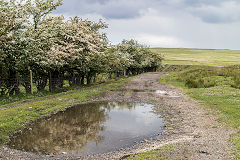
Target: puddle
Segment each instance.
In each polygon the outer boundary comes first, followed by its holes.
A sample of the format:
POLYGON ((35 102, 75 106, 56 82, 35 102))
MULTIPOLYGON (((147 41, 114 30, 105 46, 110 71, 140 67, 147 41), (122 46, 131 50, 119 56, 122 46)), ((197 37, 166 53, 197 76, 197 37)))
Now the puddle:
POLYGON ((182 96, 168 96, 171 98, 180 98, 182 96))
POLYGON ((157 90, 150 90, 136 89, 119 89, 115 91, 126 92, 154 92, 157 90))
POLYGON ((166 95, 171 98, 179 98, 182 96, 174 95, 170 96, 172 95, 168 95, 170 94, 166 91, 162 90, 145 90, 137 89, 139 90, 135 89, 120 89, 116 91, 127 92, 147 92, 159 94, 164 95, 166 95))
POLYGON ((157 134, 162 132, 163 120, 151 110, 155 106, 148 104, 117 102, 96 102, 94 103, 82 104, 69 108, 64 112, 60 112, 50 118, 41 119, 22 131, 11 137, 11 140, 9 144, 10 147, 15 149, 42 154, 59 154, 63 153, 81 155, 89 155, 109 152, 118 150, 122 148, 129 147, 143 140, 152 138, 157 134))
POLYGON ((159 94, 167 94, 167 91, 161 90, 149 90, 135 89, 120 89, 116 91, 129 92, 151 92, 159 94))
POLYGON ((162 90, 156 90, 155 93, 160 94, 167 94, 167 92, 162 90))

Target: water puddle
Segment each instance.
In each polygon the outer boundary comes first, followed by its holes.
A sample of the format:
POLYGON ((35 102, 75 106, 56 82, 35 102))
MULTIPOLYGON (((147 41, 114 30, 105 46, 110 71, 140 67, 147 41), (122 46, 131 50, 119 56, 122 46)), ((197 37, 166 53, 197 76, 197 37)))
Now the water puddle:
POLYGON ((154 106, 149 104, 118 102, 95 102, 93 103, 83 104, 72 107, 68 109, 64 112, 60 112, 50 118, 40 119, 27 128, 11 137, 9 145, 12 148, 40 154, 59 154, 64 153, 82 155, 87 155, 110 152, 111 151, 115 151, 125 147, 129 147, 143 140, 151 138, 162 131, 163 121, 159 116, 152 111, 154 106))
POLYGON ((167 94, 167 92, 162 90, 156 90, 155 93, 160 94, 167 94))
POLYGON ((120 89, 116 91, 127 92, 143 92, 148 93, 146 92, 155 93, 161 95, 165 95, 171 98, 180 98, 181 96, 176 95, 172 95, 167 92, 168 91, 160 90, 149 90, 135 89, 120 89))
POLYGON ((150 92, 160 94, 167 94, 167 91, 161 90, 149 90, 135 89, 120 89, 116 91, 129 92, 150 92))
POLYGON ((182 96, 168 96, 171 98, 180 98, 182 96))
POLYGON ((154 92, 157 90, 150 90, 136 89, 119 89, 115 91, 126 92, 154 92))

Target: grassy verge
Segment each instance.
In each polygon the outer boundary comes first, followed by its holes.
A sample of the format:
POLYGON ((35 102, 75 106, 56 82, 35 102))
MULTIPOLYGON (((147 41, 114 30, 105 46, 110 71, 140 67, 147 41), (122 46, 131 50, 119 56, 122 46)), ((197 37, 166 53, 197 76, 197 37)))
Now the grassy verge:
POLYGON ((61 110, 72 105, 76 103, 79 103, 90 100, 92 96, 94 96, 108 91, 117 89, 128 81, 129 81, 130 78, 126 78, 116 81, 114 81, 93 86, 86 88, 83 91, 73 90, 55 95, 57 97, 38 101, 32 102, 24 104, 21 104, 15 107, 0 111, 0 144, 3 144, 9 141, 9 137, 8 136, 15 131, 22 128, 28 123, 42 116, 47 116, 52 114, 57 111, 61 110))
POLYGON ((235 145, 237 158, 240 159, 240 99, 239 80, 235 77, 239 74, 239 70, 237 66, 221 68, 214 67, 200 66, 193 66, 181 72, 174 72, 167 75, 161 79, 161 82, 171 84, 174 86, 182 88, 184 92, 188 94, 191 97, 195 99, 204 104, 204 106, 209 107, 221 115, 220 116, 219 121, 225 123, 230 126, 238 130, 238 133, 232 135, 232 141, 235 145))
MULTIPOLYGON (((20 93, 19 95, 8 96, 4 97, 0 97, 0 108, 2 108, 10 105, 19 104, 19 103, 28 101, 41 99, 46 98, 50 96, 54 96, 62 94, 63 92, 67 92, 72 91, 78 89, 83 89, 91 87, 90 85, 86 85, 84 86, 66 87, 63 89, 58 91, 52 92, 47 91, 49 90, 45 90, 40 92, 34 91, 33 95, 24 93, 20 93)), ((20 88, 21 89, 22 89, 21 85, 20 88)))

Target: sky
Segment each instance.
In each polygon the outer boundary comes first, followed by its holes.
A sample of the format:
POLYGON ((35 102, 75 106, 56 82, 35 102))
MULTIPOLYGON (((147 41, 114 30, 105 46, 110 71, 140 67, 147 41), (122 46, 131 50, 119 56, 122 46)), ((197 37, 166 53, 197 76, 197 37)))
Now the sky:
POLYGON ((240 0, 63 0, 63 5, 58 8, 53 14, 61 14, 67 17, 72 17, 77 16, 94 21, 101 19, 108 24, 108 28, 103 31, 107 33, 109 40, 112 44, 116 44, 120 42, 124 39, 134 39, 145 45, 152 47, 175 48, 194 48, 217 49, 240 49, 240 0))

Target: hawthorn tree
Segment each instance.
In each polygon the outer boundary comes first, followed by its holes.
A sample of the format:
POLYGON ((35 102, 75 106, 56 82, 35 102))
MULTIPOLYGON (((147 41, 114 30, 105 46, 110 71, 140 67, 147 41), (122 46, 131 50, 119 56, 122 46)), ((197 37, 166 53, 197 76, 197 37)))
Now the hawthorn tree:
POLYGON ((19 82, 17 78, 17 71, 19 70, 18 66, 19 67, 18 63, 21 62, 21 58, 27 51, 27 47, 26 46, 28 42, 28 38, 24 36, 24 33, 27 27, 29 15, 27 9, 29 5, 28 0, 24 3, 20 2, 16 0, 6 1, 0 0, 0 7, 1 23, 1 27, 0 31, 1 33, 0 37, 1 41, 1 63, 4 68, 6 74, 5 75, 6 79, 5 80, 6 87, 8 91, 6 94, 13 95, 15 92, 15 94, 19 94, 19 82))
MULTIPOLYGON (((26 59, 25 63, 22 63, 22 70, 20 70, 21 74, 20 75, 25 78, 22 84, 24 86, 27 93, 30 93, 30 82, 25 79, 29 79, 29 70, 33 70, 34 76, 33 76, 37 86, 38 91, 44 90, 47 84, 48 76, 49 73, 46 60, 45 53, 48 52, 56 40, 56 32, 58 28, 59 30, 59 25, 54 26, 54 22, 58 22, 53 18, 49 18, 49 14, 59 6, 62 5, 62 0, 57 0, 56 2, 53 0, 36 0, 32 1, 29 1, 27 10, 28 10, 30 15, 29 20, 30 24, 25 32, 25 36, 29 38, 31 43, 27 46, 28 52, 22 59, 26 59)), ((62 17, 56 17, 54 18, 62 20, 62 17)))
MULTIPOLYGON (((102 71, 101 66, 103 62, 102 62, 101 58, 104 54, 103 50, 104 46, 103 34, 101 34, 98 29, 106 27, 102 22, 94 23, 90 21, 83 20, 77 17, 72 18, 68 21, 64 22, 62 21, 64 20, 56 17, 47 20, 47 23, 42 23, 48 26, 42 27, 45 28, 52 26, 54 27, 50 29, 54 33, 50 33, 53 37, 52 45, 47 44, 52 47, 50 49, 48 52, 45 52, 45 60, 42 61, 48 66, 52 73, 52 84, 53 90, 62 86, 62 85, 58 86, 58 84, 62 84, 62 79, 63 75, 67 72, 69 78, 70 85, 78 84, 84 82, 84 78, 86 77, 89 84, 92 76, 98 72, 102 71), (61 80, 61 82, 54 82, 54 78, 56 81, 61 80)), ((48 29, 47 29, 49 34, 49 29, 48 29)))
POLYGON ((116 46, 113 46, 109 51, 111 59, 116 62, 114 63, 110 61, 112 60, 110 60, 109 64, 110 63, 112 67, 110 67, 112 71, 115 70, 115 72, 126 70, 127 74, 131 74, 135 75, 143 72, 152 71, 156 71, 157 68, 161 65, 162 57, 161 55, 157 53, 153 53, 148 47, 140 44, 137 41, 133 40, 123 40, 121 43, 116 46), (115 67, 112 65, 116 65, 115 67))
POLYGON ((26 93, 30 93, 29 69, 33 71, 33 78, 38 90, 42 92, 49 83, 50 92, 64 87, 64 80, 68 80, 71 86, 80 84, 84 84, 85 80, 89 84, 96 79, 96 75, 102 73, 108 73, 110 78, 113 72, 118 77, 126 74, 137 74, 148 71, 155 71, 157 67, 161 64, 162 57, 158 54, 151 52, 150 49, 134 40, 124 40, 119 44, 115 46, 108 46, 108 40, 106 34, 101 31, 108 26, 101 20, 94 22, 88 20, 84 20, 78 17, 67 19, 63 16, 50 16, 50 13, 63 3, 61 0, 25 0, 21 1, 17 0, 0 0, 0 67, 1 79, 6 78, 0 81, 0 87, 5 87, 7 92, 1 93, 11 95, 19 93, 19 85, 24 86, 26 93))

